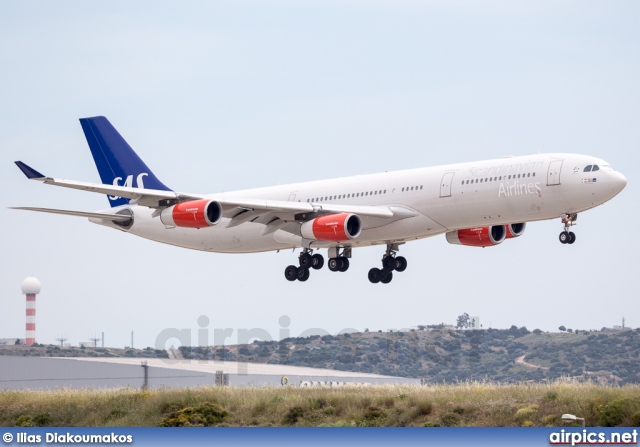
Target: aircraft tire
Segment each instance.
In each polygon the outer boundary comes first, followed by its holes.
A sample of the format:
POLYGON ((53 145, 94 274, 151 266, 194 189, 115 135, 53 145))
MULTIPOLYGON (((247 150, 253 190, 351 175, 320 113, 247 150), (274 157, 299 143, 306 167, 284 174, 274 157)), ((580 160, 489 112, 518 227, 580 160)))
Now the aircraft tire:
POLYGON ((320 254, 315 254, 312 256, 311 267, 316 270, 317 270, 321 269, 324 265, 324 257, 320 254))
POLYGON ((302 282, 306 281, 309 279, 310 275, 309 269, 307 268, 299 268, 298 271, 297 279, 302 282))
POLYGON ((562 244, 566 244, 568 243, 570 239, 570 235, 569 232, 565 231, 564 231, 560 233, 559 238, 559 239, 562 244))
POLYGON ((395 270, 398 272, 402 272, 406 270, 407 266, 407 262, 406 258, 405 258, 401 256, 395 258, 395 270))
POLYGON ((349 269, 350 263, 348 258, 346 258, 342 257, 344 258, 339 258, 341 262, 341 266, 339 269, 340 272, 345 272, 349 269))
POLYGON ((285 278, 289 281, 294 281, 299 278, 298 277, 298 267, 297 267, 293 265, 289 265, 285 270, 284 275, 285 273, 285 278))
POLYGON ((381 270, 377 268, 373 268, 369 270, 368 274, 368 278, 370 282, 375 284, 376 283, 380 282, 382 274, 381 270))
POLYGON ((571 232, 569 232, 569 235, 570 237, 568 241, 568 244, 572 244, 576 241, 576 237, 575 233, 571 232))
POLYGON ((299 261, 300 267, 307 268, 311 266, 313 261, 312 260, 312 256, 308 253, 302 253, 299 258, 299 261))
POLYGON ((328 267, 330 271, 334 272, 339 271, 340 267, 341 267, 341 263, 339 258, 330 258, 328 262, 328 267))
POLYGON ((391 256, 385 256, 382 261, 383 269, 385 271, 389 272, 394 270, 395 268, 395 258, 391 256))
POLYGON ((393 273, 391 272, 384 274, 384 272, 380 281, 381 283, 386 284, 390 283, 391 282, 393 278, 393 273))

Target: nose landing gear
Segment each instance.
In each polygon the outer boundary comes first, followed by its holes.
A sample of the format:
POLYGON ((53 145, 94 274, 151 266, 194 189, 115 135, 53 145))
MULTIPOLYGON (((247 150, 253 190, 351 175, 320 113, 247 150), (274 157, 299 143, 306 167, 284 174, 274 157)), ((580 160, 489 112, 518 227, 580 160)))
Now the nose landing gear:
POLYGON ((393 278, 393 271, 402 272, 406 270, 407 266, 407 260, 401 256, 396 256, 396 252, 399 250, 398 244, 388 244, 385 254, 382 259, 382 269, 376 268, 369 269, 368 277, 369 281, 374 284, 380 282, 384 284, 387 284, 391 282, 393 278))
POLYGON ((577 220, 577 214, 568 214, 561 220, 564 225, 564 231, 560 233, 559 237, 559 241, 563 244, 572 244, 576 241, 576 236, 573 232, 569 231, 571 226, 576 225, 575 221, 577 220))

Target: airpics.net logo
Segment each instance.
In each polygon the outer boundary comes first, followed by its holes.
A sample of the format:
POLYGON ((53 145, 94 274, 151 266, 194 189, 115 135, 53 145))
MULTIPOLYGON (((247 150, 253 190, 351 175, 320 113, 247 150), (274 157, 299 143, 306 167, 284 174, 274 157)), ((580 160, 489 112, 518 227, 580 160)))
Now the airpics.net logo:
POLYGON ((618 432, 597 432, 584 429, 581 431, 567 431, 563 429, 559 432, 554 432, 549 435, 549 445, 569 445, 573 446, 580 445, 638 445, 638 434, 636 429, 626 432, 622 431, 618 432))

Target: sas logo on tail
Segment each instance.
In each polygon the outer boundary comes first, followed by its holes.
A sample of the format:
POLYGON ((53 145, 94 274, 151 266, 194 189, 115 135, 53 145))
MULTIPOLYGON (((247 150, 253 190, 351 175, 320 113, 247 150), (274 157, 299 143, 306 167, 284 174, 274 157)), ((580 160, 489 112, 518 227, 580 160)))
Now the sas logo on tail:
MULTIPOLYGON (((114 178, 113 183, 114 186, 118 186, 139 188, 144 189, 144 185, 143 178, 149 175, 148 173, 141 173, 137 175, 134 184, 134 175, 128 175, 122 185, 119 183, 123 180, 122 177, 118 177, 114 178)), ((108 196, 109 200, 114 201, 120 199, 120 196, 108 196)))

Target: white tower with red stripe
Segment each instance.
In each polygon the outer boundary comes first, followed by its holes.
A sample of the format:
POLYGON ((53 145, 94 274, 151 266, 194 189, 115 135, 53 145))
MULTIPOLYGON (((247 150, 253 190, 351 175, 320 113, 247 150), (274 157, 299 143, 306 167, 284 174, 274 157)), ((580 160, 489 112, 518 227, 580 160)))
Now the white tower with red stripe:
POLYGON ((24 295, 26 295, 26 338, 25 342, 28 347, 35 343, 36 325, 36 295, 41 291, 41 283, 36 277, 28 277, 23 280, 21 287, 24 295))

